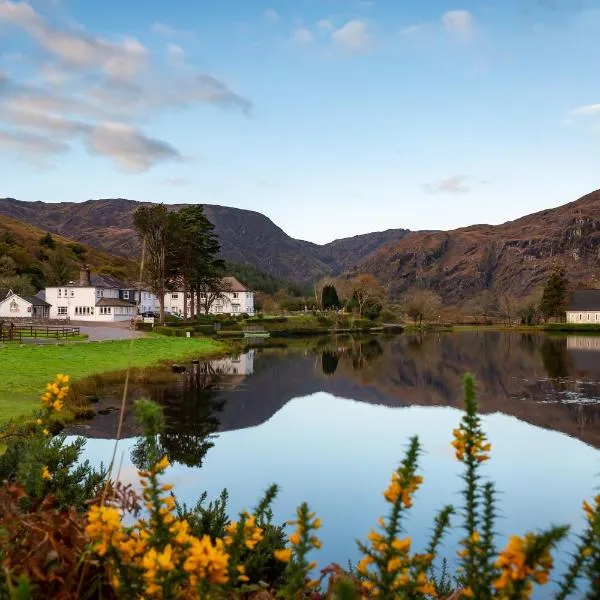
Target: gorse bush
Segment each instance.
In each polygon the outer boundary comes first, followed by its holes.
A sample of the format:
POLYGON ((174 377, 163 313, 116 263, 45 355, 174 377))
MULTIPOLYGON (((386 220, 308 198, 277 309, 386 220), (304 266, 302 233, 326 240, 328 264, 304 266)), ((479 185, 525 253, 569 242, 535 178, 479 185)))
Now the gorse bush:
MULTIPOLYGON (((242 511, 233 522, 227 515, 227 492, 208 504, 206 494, 191 508, 178 503, 171 485, 162 481, 170 464, 155 440, 165 424, 160 407, 150 401, 138 401, 135 413, 145 432, 146 459, 140 472, 141 496, 122 484, 105 482, 100 490, 89 482, 85 490, 89 498, 83 503, 66 489, 45 488, 66 465, 34 463, 26 447, 19 448, 20 439, 4 435, 3 473, 14 473, 0 489, 1 514, 0 519, 0 598, 64 597, 77 598, 93 595, 104 598, 218 599, 239 598, 303 600, 372 598, 416 600, 462 598, 516 600, 531 598, 535 587, 547 585, 554 567, 553 552, 568 533, 568 527, 555 527, 510 538, 505 548, 498 550, 495 545, 495 530, 498 510, 495 486, 483 477, 480 466, 490 458, 491 449, 477 412, 474 382, 470 376, 465 377, 465 414, 453 434, 452 448, 464 468, 463 502, 460 511, 445 505, 435 517, 429 541, 425 548, 415 549, 403 523, 424 480, 418 469, 422 446, 415 436, 384 493, 388 511, 359 546, 362 556, 356 567, 345 570, 333 564, 318 571, 314 556, 322 546, 318 537, 321 521, 304 502, 286 527, 273 524, 271 507, 278 489, 272 485, 252 511, 242 511), (463 532, 457 551, 459 569, 452 576, 440 554, 440 543, 458 514, 463 532), (15 457, 22 452, 23 464, 15 457)), ((571 597, 597 600, 600 587, 600 494, 583 504, 586 526, 580 535, 572 560, 552 597, 559 600, 571 597)), ((60 410, 66 382, 62 375, 44 394, 44 407, 31 439, 49 439, 45 425, 52 411, 60 410)), ((69 480, 69 473, 78 473, 71 456, 81 449, 70 447, 62 488, 81 488, 81 481, 96 481, 88 470, 69 480)), ((58 438, 44 447, 60 454, 65 439, 58 438)))

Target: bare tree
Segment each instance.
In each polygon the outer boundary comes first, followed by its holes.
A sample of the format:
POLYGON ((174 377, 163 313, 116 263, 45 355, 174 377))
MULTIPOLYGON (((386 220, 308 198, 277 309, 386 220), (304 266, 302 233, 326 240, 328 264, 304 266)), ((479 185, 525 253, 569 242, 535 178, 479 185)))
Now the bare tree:
POLYGON ((350 297, 354 297, 358 305, 360 315, 362 316, 365 306, 369 302, 383 302, 385 299, 385 289, 375 277, 369 274, 359 274, 348 281, 348 287, 351 292, 350 297))
POLYGON ((502 294, 499 299, 499 308, 500 314, 503 319, 508 326, 512 325, 514 319, 516 315, 517 309, 516 302, 514 298, 507 294, 502 294))
POLYGON ((404 298, 403 307, 407 315, 416 323, 421 327, 423 322, 435 318, 439 313, 442 304, 440 296, 431 290, 423 289, 412 289, 407 292, 404 298))
POLYGON ((146 273, 145 278, 148 282, 152 291, 159 299, 160 311, 160 324, 164 326, 165 316, 164 300, 166 289, 166 259, 170 228, 167 208, 162 204, 149 206, 142 206, 136 210, 133 219, 134 225, 145 246, 146 254, 146 273))

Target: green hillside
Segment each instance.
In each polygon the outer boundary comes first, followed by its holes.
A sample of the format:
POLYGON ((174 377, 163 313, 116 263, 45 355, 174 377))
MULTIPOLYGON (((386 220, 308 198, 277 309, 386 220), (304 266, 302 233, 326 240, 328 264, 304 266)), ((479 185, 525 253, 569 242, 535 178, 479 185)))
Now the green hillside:
POLYGON ((123 257, 117 257, 89 247, 59 235, 50 233, 3 215, 0 219, 0 288, 9 288, 18 293, 31 294, 48 285, 60 285, 77 278, 79 269, 84 262, 89 265, 94 273, 107 274, 126 280, 135 278, 135 263, 123 257))

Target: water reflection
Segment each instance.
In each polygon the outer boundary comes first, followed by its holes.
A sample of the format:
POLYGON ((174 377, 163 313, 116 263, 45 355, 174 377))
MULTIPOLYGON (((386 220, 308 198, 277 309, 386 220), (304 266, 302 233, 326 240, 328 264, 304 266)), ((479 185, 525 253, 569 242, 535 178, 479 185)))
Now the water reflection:
MULTIPOLYGON (((504 413, 535 425, 569 434, 600 448, 600 339, 583 336, 553 337, 536 334, 470 333, 402 336, 390 339, 342 337, 309 342, 294 342, 287 347, 253 349, 240 356, 186 366, 186 371, 170 378, 158 377, 158 383, 139 382, 132 385, 131 398, 152 397, 164 406, 168 429, 159 442, 172 459, 186 465, 199 464, 213 443, 215 432, 244 429, 264 423, 293 399, 321 392, 364 403, 396 407, 415 405, 461 407, 460 383, 463 374, 468 371, 476 376, 482 413, 504 413)), ((91 437, 111 438, 115 435, 118 412, 109 412, 73 430, 91 437)), ((103 393, 100 407, 117 405, 118 391, 108 387, 103 393)), ((135 437, 138 433, 129 406, 125 416, 125 437, 135 437)))

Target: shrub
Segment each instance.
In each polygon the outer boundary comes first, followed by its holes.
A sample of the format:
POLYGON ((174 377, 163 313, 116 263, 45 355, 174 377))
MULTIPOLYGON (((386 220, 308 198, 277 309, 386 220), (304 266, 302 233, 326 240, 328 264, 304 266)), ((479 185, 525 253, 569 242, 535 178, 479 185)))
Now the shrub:
POLYGON ((206 324, 202 325, 196 325, 193 327, 193 331, 199 333, 200 333, 208 335, 212 334, 216 331, 215 330, 214 324, 206 324))
POLYGON ((177 327, 177 328, 165 326, 154 326, 154 332, 163 335, 170 337, 187 337, 187 332, 190 332, 190 337, 194 337, 194 332, 192 327, 181 328, 177 327))

